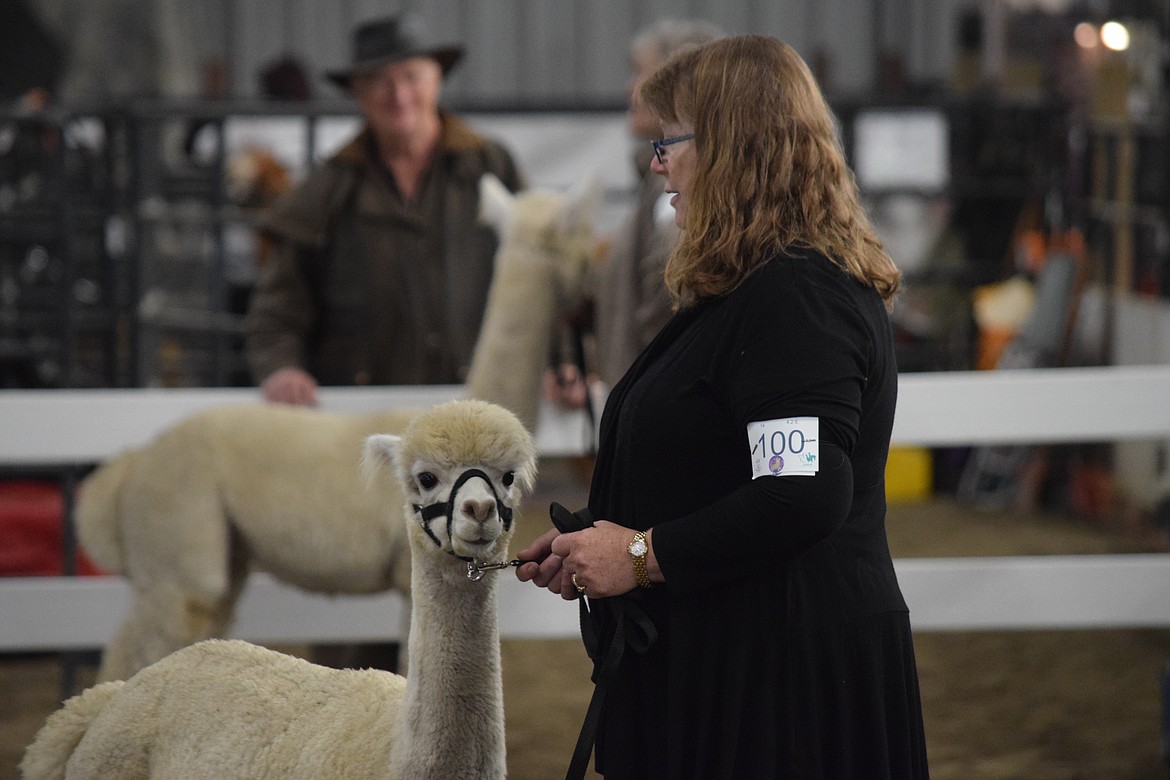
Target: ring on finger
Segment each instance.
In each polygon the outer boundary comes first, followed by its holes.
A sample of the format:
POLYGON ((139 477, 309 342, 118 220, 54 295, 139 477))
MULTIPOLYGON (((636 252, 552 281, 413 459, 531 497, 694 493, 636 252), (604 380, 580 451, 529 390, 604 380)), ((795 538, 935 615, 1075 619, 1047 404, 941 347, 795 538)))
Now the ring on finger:
POLYGON ((572 583, 579 594, 585 595, 587 586, 583 585, 578 582, 577 575, 575 572, 571 576, 572 583))

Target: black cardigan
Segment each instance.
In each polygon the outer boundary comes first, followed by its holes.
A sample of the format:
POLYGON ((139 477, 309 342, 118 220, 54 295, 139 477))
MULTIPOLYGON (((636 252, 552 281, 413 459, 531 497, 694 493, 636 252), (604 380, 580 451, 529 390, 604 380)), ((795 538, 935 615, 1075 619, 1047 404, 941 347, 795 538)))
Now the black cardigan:
POLYGON ((884 471, 896 401, 897 373, 888 318, 881 298, 818 253, 796 252, 770 260, 731 293, 678 312, 617 385, 606 404, 589 504, 594 517, 653 532, 653 546, 667 585, 625 596, 639 601, 658 627, 659 640, 643 655, 628 651, 607 698, 597 743, 597 768, 611 778, 925 777, 928 770, 908 612, 894 573, 885 535, 884 471), (794 417, 819 418, 820 469, 815 476, 751 476, 748 423, 794 417))

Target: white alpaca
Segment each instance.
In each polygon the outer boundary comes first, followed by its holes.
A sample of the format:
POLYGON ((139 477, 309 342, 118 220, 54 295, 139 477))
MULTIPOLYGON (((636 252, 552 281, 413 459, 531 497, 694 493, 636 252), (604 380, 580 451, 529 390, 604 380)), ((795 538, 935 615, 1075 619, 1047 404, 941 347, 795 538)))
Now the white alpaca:
POLYGON ((499 399, 532 428, 538 413, 544 371, 549 361, 550 345, 559 313, 569 313, 584 296, 588 267, 596 246, 592 231, 592 219, 600 204, 600 189, 595 182, 586 183, 567 206, 564 197, 548 191, 530 191, 514 196, 494 177, 485 177, 481 184, 481 220, 493 226, 500 238, 500 249, 481 331, 469 373, 468 385, 474 397, 495 401, 499 399), (539 362, 539 366, 527 365, 525 371, 501 370, 499 359, 515 352, 539 362), (535 288, 546 292, 526 299, 519 298, 520 293, 535 288), (549 263, 548 257, 571 257, 572 263, 549 263), (523 316, 516 316, 515 305, 523 305, 523 316))
MULTIPOLYGON (((289 583, 312 591, 355 593, 410 589, 409 558, 401 522, 387 515, 385 494, 362 483, 356 464, 362 438, 374 432, 399 431, 418 412, 401 410, 371 415, 342 415, 272 404, 216 408, 179 423, 142 449, 126 453, 98 470, 84 483, 77 508, 78 531, 83 546, 101 568, 128 578, 134 591, 128 617, 104 651, 98 680, 124 679, 175 650, 203 639, 226 636, 233 619, 235 606, 250 569, 260 568, 289 583)), ((593 252, 592 219, 598 202, 596 186, 569 195, 533 190, 514 197, 492 176, 481 182, 483 220, 497 227, 501 237, 493 282, 467 388, 469 396, 511 408, 530 429, 534 425, 559 299, 576 294, 593 252)))
POLYGON ((48 719, 26 751, 21 767, 25 780, 77 778, 315 778, 500 778, 506 774, 502 686, 497 615, 497 575, 489 573, 478 582, 469 577, 467 559, 488 562, 505 561, 512 531, 512 512, 535 479, 536 453, 530 434, 511 412, 485 402, 467 400, 444 403, 418 416, 401 435, 373 435, 366 442, 367 459, 393 467, 405 507, 398 521, 409 541, 415 601, 410 630, 411 671, 407 678, 377 670, 333 670, 237 640, 207 640, 180 650, 123 681, 102 683, 71 699, 48 719))

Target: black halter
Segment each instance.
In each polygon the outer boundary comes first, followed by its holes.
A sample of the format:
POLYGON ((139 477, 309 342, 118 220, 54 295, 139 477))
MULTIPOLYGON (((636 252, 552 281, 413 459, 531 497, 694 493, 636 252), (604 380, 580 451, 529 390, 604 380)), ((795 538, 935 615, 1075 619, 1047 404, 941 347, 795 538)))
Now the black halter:
MULTIPOLYGON (((417 504, 412 505, 415 513, 419 515, 420 526, 437 547, 442 548, 442 544, 429 526, 430 521, 438 517, 447 517, 447 536, 449 540, 453 538, 453 526, 454 506, 458 491, 471 478, 479 477, 485 481, 494 498, 497 512, 504 526, 505 531, 510 530, 513 516, 513 509, 502 502, 489 475, 479 468, 471 468, 464 471, 456 480, 452 487, 447 500, 424 506, 417 504)), ((445 550, 448 554, 469 563, 469 576, 474 559, 457 555, 451 550, 445 550)))

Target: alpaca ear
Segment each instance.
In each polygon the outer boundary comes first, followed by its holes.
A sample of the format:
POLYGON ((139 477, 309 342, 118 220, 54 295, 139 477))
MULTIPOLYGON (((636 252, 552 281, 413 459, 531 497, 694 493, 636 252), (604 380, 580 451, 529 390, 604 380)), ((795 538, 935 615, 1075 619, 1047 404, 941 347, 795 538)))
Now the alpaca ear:
POLYGON ((402 445, 402 437, 394 434, 375 434, 366 438, 363 449, 362 470, 368 480, 372 480, 380 475, 381 471, 388 468, 393 470, 400 454, 402 445))
POLYGON ((490 173, 485 173, 479 181, 479 194, 480 198, 478 219, 481 223, 493 227, 501 239, 505 233, 514 209, 515 196, 510 192, 496 176, 490 173))
POLYGON ((526 495, 531 494, 535 486, 537 466, 535 458, 525 464, 524 468, 516 475, 518 480, 521 492, 526 495))
POLYGON ((557 228, 560 235, 569 235, 583 229, 592 229, 597 214, 600 210, 603 196, 603 185, 598 175, 591 175, 576 182, 565 195, 564 206, 559 216, 557 228))

